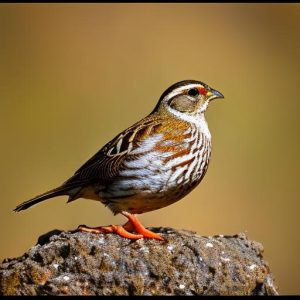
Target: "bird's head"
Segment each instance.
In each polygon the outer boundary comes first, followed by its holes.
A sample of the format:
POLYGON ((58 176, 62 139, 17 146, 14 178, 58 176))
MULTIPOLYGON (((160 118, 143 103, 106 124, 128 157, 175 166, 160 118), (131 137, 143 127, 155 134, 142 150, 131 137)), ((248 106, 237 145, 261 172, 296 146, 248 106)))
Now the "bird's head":
POLYGON ((225 98, 219 91, 213 89, 206 84, 202 82, 193 80, 185 80, 174 84, 167 89, 161 96, 153 112, 166 113, 170 113, 174 115, 179 118, 185 119, 191 117, 199 116, 205 112, 211 100, 218 98, 225 98))

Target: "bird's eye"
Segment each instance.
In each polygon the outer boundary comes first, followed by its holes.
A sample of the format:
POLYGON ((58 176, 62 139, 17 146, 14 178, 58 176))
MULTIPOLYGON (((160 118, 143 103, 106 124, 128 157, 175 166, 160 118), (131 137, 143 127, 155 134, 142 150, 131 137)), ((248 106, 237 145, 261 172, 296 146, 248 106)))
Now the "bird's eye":
POLYGON ((194 97, 198 96, 199 94, 199 93, 198 89, 194 88, 192 90, 191 88, 188 92, 188 95, 194 97))

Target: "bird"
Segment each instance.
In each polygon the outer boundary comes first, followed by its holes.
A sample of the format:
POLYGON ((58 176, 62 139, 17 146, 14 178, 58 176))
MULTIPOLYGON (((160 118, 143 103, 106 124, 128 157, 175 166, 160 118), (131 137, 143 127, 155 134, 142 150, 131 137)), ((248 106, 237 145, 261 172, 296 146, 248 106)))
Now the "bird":
POLYGON ((114 233, 124 238, 135 240, 143 238, 163 240, 162 236, 144 227, 138 219, 137 215, 162 208, 177 202, 188 194, 201 182, 207 171, 211 155, 211 136, 205 116, 206 111, 211 100, 218 98, 224 98, 223 94, 200 81, 194 80, 183 80, 172 85, 163 92, 152 112, 117 135, 81 166, 71 177, 58 187, 37 196, 18 205, 13 211, 18 212, 26 209, 42 201, 59 196, 68 196, 68 203, 80 198, 89 199, 99 201, 111 210, 114 215, 120 214, 127 218, 127 222, 123 225, 112 225, 93 227, 82 225, 78 226, 79 231, 99 234, 114 233))

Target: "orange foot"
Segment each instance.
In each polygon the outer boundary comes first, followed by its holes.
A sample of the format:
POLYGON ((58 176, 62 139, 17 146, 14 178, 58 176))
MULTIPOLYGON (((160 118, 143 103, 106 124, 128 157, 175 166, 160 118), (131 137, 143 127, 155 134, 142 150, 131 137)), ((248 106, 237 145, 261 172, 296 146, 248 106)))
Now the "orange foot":
POLYGON ((80 226, 79 225, 78 230, 85 232, 98 233, 96 234, 103 233, 116 233, 122 237, 130 239, 135 240, 142 238, 148 238, 152 239, 163 240, 163 238, 159 235, 145 228, 140 222, 135 215, 131 214, 127 212, 122 212, 123 215, 128 218, 128 222, 123 225, 124 226, 114 225, 95 227, 80 226), (136 232, 137 234, 132 233, 132 232, 136 232))

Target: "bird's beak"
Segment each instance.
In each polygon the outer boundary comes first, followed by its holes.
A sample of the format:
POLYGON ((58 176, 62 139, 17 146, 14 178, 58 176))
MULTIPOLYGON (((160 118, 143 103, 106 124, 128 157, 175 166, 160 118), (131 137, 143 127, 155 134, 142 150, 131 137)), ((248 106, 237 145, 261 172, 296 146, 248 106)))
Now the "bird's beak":
POLYGON ((218 98, 224 98, 223 94, 216 90, 212 89, 209 91, 208 91, 206 95, 209 99, 210 100, 218 98))

